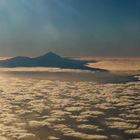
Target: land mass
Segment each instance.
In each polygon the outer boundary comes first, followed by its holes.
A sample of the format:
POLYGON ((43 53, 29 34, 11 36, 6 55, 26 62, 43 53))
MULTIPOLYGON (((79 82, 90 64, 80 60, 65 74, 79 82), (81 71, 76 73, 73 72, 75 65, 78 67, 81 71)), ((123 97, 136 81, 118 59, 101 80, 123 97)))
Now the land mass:
MULTIPOLYGON (((73 69, 90 70, 93 71, 105 71, 107 70, 96 68, 92 68, 85 65, 89 63, 90 62, 92 61, 82 60, 75 60, 63 57, 60 56, 52 52, 50 52, 38 57, 31 58, 29 57, 19 56, 4 60, 1 60, 0 63, 0 67, 6 67, 10 68, 19 67, 52 67, 56 68, 73 69)), ((93 60, 92 62, 94 62, 93 60)))

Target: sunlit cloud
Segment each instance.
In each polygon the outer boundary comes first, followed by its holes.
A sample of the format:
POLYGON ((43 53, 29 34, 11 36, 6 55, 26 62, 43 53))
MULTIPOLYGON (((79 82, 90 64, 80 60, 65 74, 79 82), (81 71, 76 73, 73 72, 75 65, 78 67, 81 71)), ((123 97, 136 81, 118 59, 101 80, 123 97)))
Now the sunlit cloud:
POLYGON ((29 139, 33 140, 35 139, 39 140, 41 136, 50 139, 61 139, 62 137, 65 139, 69 138, 88 139, 90 140, 95 139, 105 140, 111 137, 113 139, 119 139, 117 138, 125 139, 125 135, 136 137, 139 135, 139 129, 138 125, 139 121, 139 94, 140 82, 134 82, 118 84, 100 84, 92 82, 66 82, 46 80, 40 80, 32 78, 27 80, 11 77, 13 76, 6 78, 0 77, 0 103, 1 107, 0 114, 0 125, 1 139, 8 140, 9 137, 15 139, 23 139, 27 140, 29 139), (116 134, 108 133, 108 128, 111 133, 113 129, 117 129, 116 134), (112 113, 112 110, 118 113, 109 114, 112 113), (120 89, 120 93, 115 92, 120 89), (120 136, 120 132, 124 134, 120 136), (98 105, 101 104, 101 107, 98 105))

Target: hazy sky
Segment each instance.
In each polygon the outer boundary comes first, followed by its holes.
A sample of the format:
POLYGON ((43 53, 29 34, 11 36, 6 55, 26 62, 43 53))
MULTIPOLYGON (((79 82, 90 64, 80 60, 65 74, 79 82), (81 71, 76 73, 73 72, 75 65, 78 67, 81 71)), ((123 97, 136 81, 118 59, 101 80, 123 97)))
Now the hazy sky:
POLYGON ((0 56, 28 55, 38 55, 44 53, 48 51, 54 51, 59 54, 71 56, 75 55, 90 56, 140 56, 140 0, 0 0, 0 56))

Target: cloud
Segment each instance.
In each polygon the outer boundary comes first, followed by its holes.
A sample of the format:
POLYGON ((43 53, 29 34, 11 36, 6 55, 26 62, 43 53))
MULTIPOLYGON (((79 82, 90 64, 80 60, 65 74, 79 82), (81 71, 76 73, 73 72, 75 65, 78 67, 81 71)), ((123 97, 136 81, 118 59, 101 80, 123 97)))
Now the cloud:
POLYGON ((75 81, 67 82, 60 81, 42 80, 33 78, 29 79, 23 79, 9 76, 7 80, 7 78, 0 77, 0 103, 1 107, 0 114, 0 129, 1 139, 8 140, 9 137, 15 140, 38 140, 41 138, 46 138, 51 140, 60 139, 66 139, 70 138, 79 139, 90 139, 88 140, 96 139, 105 140, 110 138, 115 139, 126 139, 126 136, 130 136, 136 139, 139 135, 139 114, 139 94, 140 82, 132 82, 119 84, 103 84, 91 82, 73 82, 75 81), (110 133, 107 133, 109 129, 110 133))
POLYGON ((27 67, 29 68, 24 67, 21 67, 17 68, 0 68, 0 72, 61 72, 59 73, 63 72, 67 72, 82 73, 96 73, 88 70, 73 69, 64 69, 58 68, 44 67, 35 67, 37 68, 33 67, 27 67))

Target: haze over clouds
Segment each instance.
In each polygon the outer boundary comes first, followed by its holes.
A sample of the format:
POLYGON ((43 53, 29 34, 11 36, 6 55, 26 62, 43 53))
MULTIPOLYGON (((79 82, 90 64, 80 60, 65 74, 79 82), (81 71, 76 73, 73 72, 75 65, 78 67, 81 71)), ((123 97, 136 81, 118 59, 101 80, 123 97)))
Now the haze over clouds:
POLYGON ((102 68, 106 69, 110 71, 121 71, 126 72, 131 71, 135 72, 134 71, 136 72, 136 70, 139 74, 140 68, 140 58, 93 58, 90 60, 97 60, 97 63, 90 63, 89 66, 94 67, 102 68))
POLYGON ((0 56, 30 55, 31 56, 41 54, 48 51, 54 51, 62 55, 69 56, 94 56, 140 56, 140 46, 139 48, 140 40, 140 2, 137 0, 105 0, 107 1, 101 0, 49 0, 14 0, 14 2, 10 0, 0 0, 0 56))

